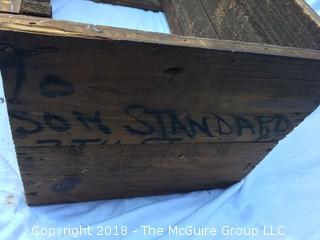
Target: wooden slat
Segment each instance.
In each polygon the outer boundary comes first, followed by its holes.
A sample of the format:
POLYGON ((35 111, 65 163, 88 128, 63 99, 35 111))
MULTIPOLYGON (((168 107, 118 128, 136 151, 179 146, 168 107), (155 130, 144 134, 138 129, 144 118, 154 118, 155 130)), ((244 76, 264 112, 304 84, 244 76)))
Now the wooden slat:
POLYGON ((301 0, 263 0, 259 1, 253 0, 199 0, 193 1, 185 0, 181 0, 166 2, 163 0, 163 4, 171 29, 173 33, 199 37, 217 38, 222 39, 261 43, 302 48, 320 49, 320 30, 319 17, 301 0))
MULTIPOLYGON (((22 33, 37 34, 49 36, 66 37, 74 39, 80 38, 85 41, 90 39, 103 40, 109 40, 123 42, 133 42, 137 44, 141 43, 157 45, 160 44, 165 46, 194 48, 194 51, 203 51, 206 53, 205 49, 223 51, 236 54, 241 53, 266 55, 273 57, 287 57, 291 59, 300 58, 308 60, 320 60, 319 51, 310 49, 285 48, 280 46, 232 41, 223 41, 215 39, 204 39, 191 37, 157 33, 146 32, 142 31, 115 28, 111 27, 88 24, 84 24, 66 21, 53 20, 45 18, 7 14, 0 14, 0 29, 3 33, 12 31, 22 33)), ((49 52, 53 52, 50 48, 49 52)))
POLYGON ((22 0, 0 0, 0 12, 7 13, 20 13, 21 3, 22 0))
POLYGON ((238 181, 255 167, 258 159, 262 159, 274 145, 273 143, 230 143, 228 144, 153 144, 146 147, 142 145, 90 146, 77 146, 29 148, 17 148, 17 153, 22 171, 27 200, 30 205, 53 203, 89 201, 87 200, 117 198, 184 192, 194 190, 226 187, 238 181))
MULTIPOLYGON (((39 146, 92 144, 97 145, 121 144, 182 143, 239 142, 265 142, 278 141, 285 136, 308 115, 304 113, 288 114, 226 115, 212 113, 203 115, 197 112, 193 115, 188 113, 180 114, 173 110, 131 106, 127 106, 123 109, 113 109, 103 107, 90 109, 68 112, 73 107, 69 105, 64 109, 60 109, 52 104, 48 105, 48 100, 42 106, 33 102, 23 104, 24 111, 10 111, 11 122, 14 127, 13 135, 18 146, 39 146), (85 117, 96 118, 96 122, 90 121, 85 117), (46 105, 52 112, 46 112, 46 105)), ((71 103, 75 104, 71 97, 71 103)))
POLYGON ((171 32, 175 34, 187 35, 191 35, 199 37, 212 38, 219 38, 219 37, 212 24, 210 19, 207 16, 201 3, 201 0, 184 1, 178 0, 162 0, 161 2, 168 21, 171 32))
POLYGON ((21 10, 20 13, 26 15, 38 16, 45 17, 52 17, 52 9, 51 5, 50 0, 22 0, 21 10))
POLYGON ((56 21, 50 19, 0 14, 0 67, 3 74, 6 99, 20 167, 29 204, 41 204, 157 194, 227 186, 241 179, 287 134, 318 106, 320 101, 320 51, 227 41, 194 38, 56 21))
POLYGON ((295 3, 300 6, 303 10, 303 13, 309 17, 319 28, 320 26, 320 17, 318 13, 304 0, 295 0, 295 3))
POLYGON ((90 0, 92 1, 100 3, 107 3, 125 6, 143 9, 144 10, 149 10, 159 12, 157 11, 162 11, 162 7, 160 4, 159 0, 90 0))
POLYGON ((160 0, 161 5, 165 14, 170 31, 172 34, 183 35, 187 35, 185 30, 184 32, 183 29, 184 25, 180 24, 180 21, 178 15, 179 8, 175 7, 172 3, 172 0, 160 0))

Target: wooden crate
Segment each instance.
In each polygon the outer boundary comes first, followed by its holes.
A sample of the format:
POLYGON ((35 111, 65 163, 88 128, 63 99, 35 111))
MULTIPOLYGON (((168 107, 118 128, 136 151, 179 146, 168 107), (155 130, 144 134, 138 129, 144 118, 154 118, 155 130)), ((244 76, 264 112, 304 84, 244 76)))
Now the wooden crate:
MULTIPOLYGON (((0 14, 0 63, 13 136, 27 200, 30 205, 140 196, 225 187, 240 180, 256 166, 271 150, 282 139, 320 104, 320 84, 319 19, 302 1, 289 0, 277 13, 279 23, 270 31, 270 21, 264 21, 271 13, 267 12, 258 19, 254 15, 245 22, 245 9, 254 9, 254 1, 238 1, 247 5, 235 5, 226 13, 227 19, 220 21, 221 28, 217 27, 200 32, 204 38, 199 38, 199 28, 181 25, 201 21, 195 17, 196 1, 180 1, 162 3, 172 27, 182 35, 170 35, 59 21, 45 18, 5 13, 0 14), (238 21, 237 15, 242 21, 236 35, 230 28, 236 28, 227 21, 238 21), (286 7, 296 13, 286 20, 280 14, 286 7), (241 40, 250 31, 250 43, 230 40, 241 40), (257 29, 265 30, 261 35, 257 29), (303 26, 299 31, 292 31, 303 26)), ((223 10, 221 1, 212 1, 223 10)), ((51 11, 46 8, 46 14, 34 14, 49 16, 51 11)), ((266 4, 271 1, 259 1, 259 6, 266 4)), ((235 1, 224 1, 231 5, 235 1)), ((204 22, 202 26, 211 26, 204 22)))

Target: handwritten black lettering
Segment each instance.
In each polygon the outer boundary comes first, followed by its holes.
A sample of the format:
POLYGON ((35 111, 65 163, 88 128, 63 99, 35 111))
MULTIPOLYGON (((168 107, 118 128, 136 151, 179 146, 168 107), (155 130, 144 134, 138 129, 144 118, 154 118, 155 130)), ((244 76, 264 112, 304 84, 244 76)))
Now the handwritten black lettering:
POLYGON ((254 126, 247 118, 236 116, 234 116, 235 120, 236 120, 237 128, 237 134, 238 136, 242 136, 244 128, 245 129, 249 129, 253 135, 254 133, 255 135, 255 130, 254 126))
POLYGON ((144 112, 146 113, 154 116, 154 117, 157 121, 158 129, 160 130, 160 134, 163 139, 164 139, 168 138, 167 129, 164 120, 163 116, 165 115, 169 115, 171 114, 171 110, 167 110, 151 109, 146 109, 145 107, 144 112))
POLYGON ((282 133, 288 131, 290 128, 290 123, 289 119, 282 115, 278 115, 274 118, 276 118, 276 122, 275 126, 273 130, 276 133, 282 133))
POLYGON ((28 112, 20 111, 9 111, 9 116, 16 119, 26 122, 33 125, 33 128, 29 129, 25 129, 27 128, 21 126, 16 128, 14 131, 17 137, 20 138, 24 138, 28 136, 26 135, 34 134, 40 132, 44 129, 43 125, 41 123, 30 118, 30 116, 28 112))
POLYGON ((233 133, 233 129, 231 125, 223 118, 220 116, 216 114, 213 115, 215 116, 217 120, 218 130, 219 135, 229 135, 233 133))
POLYGON ((62 141, 57 139, 40 139, 42 140, 38 140, 37 139, 36 144, 46 144, 56 146, 60 146, 62 145, 62 141))
POLYGON ((198 129, 203 133, 209 137, 214 137, 212 133, 210 131, 208 124, 208 118, 206 117, 202 117, 202 119, 201 123, 198 122, 191 118, 192 117, 187 116, 186 119, 188 123, 192 137, 194 138, 197 134, 197 129, 198 129))
POLYGON ((74 92, 74 87, 71 83, 64 80, 62 80, 57 77, 53 75, 48 75, 41 81, 39 86, 39 90, 43 96, 50 98, 54 98, 67 96, 73 94, 74 92))
POLYGON ((155 128, 149 123, 137 117, 135 114, 139 114, 144 111, 144 106, 138 105, 130 105, 125 107, 124 112, 135 120, 142 125, 145 129, 141 130, 142 129, 133 128, 132 126, 128 125, 125 126, 126 130, 130 133, 137 135, 142 135, 142 136, 146 135, 150 135, 154 133, 155 132, 155 128))
POLYGON ((105 124, 103 123, 101 119, 100 112, 98 111, 97 110, 93 117, 89 116, 86 114, 76 111, 72 111, 73 114, 82 125, 88 129, 88 130, 93 131, 89 124, 90 123, 94 124, 100 131, 106 134, 111 134, 112 132, 110 128, 105 124))
POLYGON ((259 127, 259 140, 266 139, 270 138, 271 130, 270 128, 272 123, 274 123, 274 117, 272 116, 260 116, 256 117, 259 127))
POLYGON ((73 138, 72 143, 76 144, 85 145, 89 143, 101 142, 100 141, 102 140, 100 139, 74 139, 73 138))
POLYGON ((172 137, 168 138, 148 138, 141 141, 141 144, 144 144, 158 142, 162 142, 171 144, 175 142, 179 142, 183 140, 181 137, 172 137))
POLYGON ((45 112, 43 118, 46 125, 51 129, 57 132, 64 132, 69 130, 70 129, 70 125, 68 121, 66 119, 59 115, 53 113, 45 112))
MULTIPOLYGON (((190 133, 187 127, 183 122, 179 120, 175 112, 172 111, 170 115, 171 121, 171 127, 172 135, 176 135, 178 132, 182 132, 186 134, 188 137, 193 138, 194 138, 194 135, 190 133)), ((195 121, 192 121, 192 123, 195 123, 195 121)), ((191 120, 190 117, 189 120, 191 120)), ((193 125, 192 125, 193 127, 195 126, 193 125)))

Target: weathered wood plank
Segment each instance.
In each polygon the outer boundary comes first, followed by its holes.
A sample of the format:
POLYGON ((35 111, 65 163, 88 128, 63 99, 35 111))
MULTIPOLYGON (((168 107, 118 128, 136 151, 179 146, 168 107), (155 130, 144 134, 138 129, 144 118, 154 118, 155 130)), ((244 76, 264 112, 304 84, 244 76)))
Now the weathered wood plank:
POLYGON ((181 114, 172 109, 157 109, 134 105, 127 106, 123 109, 118 109, 112 110, 113 106, 109 108, 102 108, 89 110, 85 112, 81 109, 74 110, 71 112, 61 110, 51 105, 46 106, 54 112, 48 112, 44 105, 38 108, 38 104, 32 103, 28 112, 29 107, 23 103, 24 111, 10 111, 11 122, 14 127, 13 132, 15 143, 20 146, 82 145, 87 144, 102 145, 117 144, 188 143, 231 142, 272 142, 280 140, 285 136, 305 118, 308 114, 268 114, 246 115, 241 114, 229 115, 223 115, 212 113, 202 115, 181 114))
MULTIPOLYGON (((242 12, 243 8, 248 7, 246 8, 252 7, 249 0, 242 0, 238 1, 230 0, 200 0, 206 13, 214 27, 220 39, 233 40, 248 42, 255 42, 264 43, 264 42, 260 35, 256 32, 254 28, 249 22, 252 17, 261 18, 258 22, 262 27, 261 31, 265 34, 270 34, 270 31, 264 32, 264 28, 266 23, 262 17, 270 15, 269 9, 264 9, 264 4, 261 4, 263 1, 252 1, 258 6, 252 11, 245 14, 242 12), (258 11, 257 14, 253 12, 258 11)), ((276 42, 276 46, 281 42, 276 42)), ((271 44, 275 42, 268 42, 271 44)))
POLYGON ((319 17, 301 0, 285 0, 281 1, 275 0, 263 0, 259 1, 253 0, 199 0, 195 1, 181 0, 176 1, 171 1, 170 4, 166 3, 164 5, 171 30, 175 33, 192 36, 213 38, 270 44, 302 48, 320 49, 320 30, 319 17))
POLYGON ((29 204, 37 204, 66 202, 167 193, 226 186, 239 180, 247 173, 287 134, 320 104, 320 51, 227 41, 194 38, 63 22, 42 18, 6 15, 2 14, 0 18, 0 67, 3 74, 6 99, 20 167, 29 204))
POLYGON ((183 27, 182 23, 181 25, 179 19, 178 14, 179 8, 175 7, 172 2, 172 0, 160 0, 160 2, 167 20, 170 31, 172 34, 185 35, 186 35, 182 28, 183 27))
POLYGON ((319 28, 320 26, 320 17, 314 10, 305 0, 295 0, 295 3, 301 7, 303 11, 303 13, 309 17, 319 28))
POLYGON ((7 13, 20 13, 21 3, 22 0, 0 0, 0 12, 7 13))
POLYGON ((207 17, 205 10, 202 5, 200 0, 187 1, 181 0, 162 0, 162 4, 164 9, 165 14, 166 14, 171 32, 175 34, 189 35, 190 32, 192 36, 210 38, 220 38, 215 30, 210 18, 207 17))
POLYGON ((157 11, 162 11, 162 7, 160 4, 159 0, 90 0, 92 1, 100 3, 108 3, 113 4, 126 6, 130 7, 139 8, 145 10, 149 10, 159 12, 157 11))
POLYGON ((29 43, 28 50, 15 39, 17 32, 12 36, 4 33, 4 37, 17 46, 11 46, 12 54, 3 60, 6 67, 3 72, 5 78, 12 79, 18 77, 16 70, 21 64, 28 75, 27 79, 19 80, 23 84, 17 93, 17 81, 9 81, 5 84, 8 103, 12 107, 10 113, 14 127, 13 132, 16 142, 20 146, 30 146, 60 144, 73 144, 87 141, 93 144, 114 144, 120 142, 124 144, 132 144, 156 142, 202 142, 277 141, 287 134, 294 127, 311 111, 316 107, 319 98, 318 68, 317 61, 310 61, 307 65, 301 64, 302 59, 279 59, 278 57, 229 53, 217 51, 207 52, 203 60, 203 52, 188 48, 188 57, 185 56, 185 49, 165 47, 160 51, 152 53, 152 49, 143 44, 134 47, 130 44, 111 45, 98 42, 90 48, 90 40, 63 39, 66 48, 53 39, 44 40, 25 34, 20 35, 29 43), (63 83, 64 96, 59 97, 55 89, 63 83), (112 54, 110 59, 104 56, 117 51, 119 45, 124 53, 120 55, 112 54), (87 61, 82 54, 95 56, 95 61, 87 61), (142 59, 150 58, 147 64, 140 64, 142 59), (124 72, 120 61, 127 66, 124 72), (74 70, 75 63, 81 66, 74 70), (84 50, 77 53, 77 47, 84 50), (21 54, 25 55, 26 59, 20 58, 21 54), (304 76, 305 71, 309 72, 308 76, 304 76), (172 54, 176 58, 168 59, 172 54), (55 49, 49 46, 59 46, 55 49))
POLYGON ((156 194, 164 194, 194 190, 225 187, 238 181, 255 167, 258 159, 262 159, 273 147, 273 143, 234 143, 230 144, 153 144, 146 147, 142 145, 90 146, 79 146, 28 148, 17 148, 17 152, 20 162, 28 203, 32 205, 52 203, 86 201, 96 199, 104 199, 125 197, 142 196, 156 194))
MULTIPOLYGON (((283 57, 309 59, 310 60, 320 60, 319 51, 310 49, 285 48, 280 46, 232 41, 223 41, 216 39, 205 39, 183 36, 157 33, 153 33, 141 31, 115 28, 111 27, 77 23, 65 21, 61 21, 38 17, 27 16, 6 14, 0 14, 0 29, 3 33, 12 31, 16 32, 54 36, 73 38, 80 38, 84 40, 90 39, 125 42, 133 42, 133 44, 143 43, 152 44, 155 48, 159 44, 166 46, 167 45, 174 47, 177 46, 181 47, 194 48, 195 51, 200 50, 205 58, 204 49, 218 50, 236 54, 243 53, 283 57)), ((153 52, 158 49, 153 48, 153 52)), ((53 49, 48 50, 52 52, 53 49)))
POLYGON ((278 45, 295 47, 319 49, 320 29, 295 1, 291 0, 278 1, 276 0, 264 0, 260 1, 250 0, 244 0, 238 1, 230 0, 226 1, 218 0, 213 1, 209 0, 202 0, 211 19, 222 39, 237 40, 251 42, 260 42, 278 45))
POLYGON ((45 17, 52 17, 52 9, 51 5, 50 0, 22 0, 21 10, 20 13, 25 15, 29 15, 45 17))

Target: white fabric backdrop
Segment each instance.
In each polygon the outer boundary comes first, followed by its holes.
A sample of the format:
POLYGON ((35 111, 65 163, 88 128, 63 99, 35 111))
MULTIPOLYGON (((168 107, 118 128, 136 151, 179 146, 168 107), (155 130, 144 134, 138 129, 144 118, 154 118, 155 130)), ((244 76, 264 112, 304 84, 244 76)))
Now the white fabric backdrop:
MULTIPOLYGON (((96 202, 35 207, 30 207, 26 205, 12 141, 6 109, 6 104, 0 102, 0 240, 57 239, 201 239, 253 239, 320 240, 320 107, 286 138, 242 181, 225 190, 217 190, 194 192, 187 194, 182 194, 96 202), (215 227, 217 231, 216 236, 169 236, 168 229, 170 225, 174 226, 215 227), (105 226, 112 226, 117 227, 126 226, 128 230, 128 236, 97 236, 97 230, 105 226), (226 230, 230 227, 239 227, 246 228, 247 234, 250 229, 258 235, 254 237, 234 234, 230 236, 226 230), (160 227, 165 230, 164 234, 148 235, 143 232, 142 225, 150 225, 154 227, 160 227), (265 236, 263 230, 264 226, 269 231, 272 226, 274 232, 285 233, 285 236, 265 236), (93 228, 86 234, 82 231, 77 237, 76 231, 80 225, 93 228), (76 229, 71 232, 60 235, 59 228, 76 229), (48 233, 49 229, 53 236, 49 237, 48 233), (94 235, 88 236, 90 232, 94 235)), ((72 20, 103 24, 109 24, 113 26, 135 28, 152 31, 169 32, 163 15, 146 12, 136 15, 141 11, 113 6, 105 6, 103 12, 98 12, 93 3, 82 0, 53 0, 54 18, 63 19, 67 17, 72 20), (121 17, 121 21, 114 21, 114 14, 120 14, 113 10, 125 9, 125 15, 121 17), (70 15, 70 10, 75 13, 70 15), (81 18, 76 14, 81 13, 81 18)), ((309 1, 316 7, 320 5, 318 0, 309 1)), ((2 85, 0 85, 0 98, 3 94, 2 85)))

